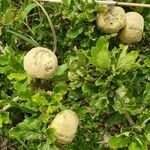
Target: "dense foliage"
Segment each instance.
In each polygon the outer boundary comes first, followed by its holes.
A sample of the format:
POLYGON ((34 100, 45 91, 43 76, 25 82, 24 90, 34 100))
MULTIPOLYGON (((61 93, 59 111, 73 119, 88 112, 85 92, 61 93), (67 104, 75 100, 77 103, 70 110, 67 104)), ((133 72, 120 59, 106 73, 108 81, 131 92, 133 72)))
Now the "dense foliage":
MULTIPOLYGON (((51 18, 54 25, 58 41, 57 50, 56 54, 59 60, 59 67, 55 75, 50 80, 33 79, 27 75, 23 68, 23 57, 31 48, 40 46, 52 49, 53 45, 53 37, 47 19, 42 11, 37 4, 29 0, 1 0, 0 9, 0 33, 1 37, 0 46, 0 149, 31 150, 74 150, 78 149, 83 150, 107 150, 111 149, 148 150, 150 143, 150 48, 150 18, 149 9, 135 8, 125 8, 126 12, 134 10, 142 14, 145 20, 145 27, 142 41, 138 43, 129 46, 121 44, 117 34, 108 35, 101 33, 96 24, 96 17, 97 13, 104 11, 107 7, 92 3, 88 3, 82 0, 64 0, 63 4, 43 3, 43 6, 51 18), (76 112, 80 120, 80 122, 76 137, 72 143, 67 145, 63 145, 56 143, 55 130, 49 126, 56 114, 65 109, 71 109, 76 112)), ((150 0, 127 0, 134 2, 147 2, 150 0)))

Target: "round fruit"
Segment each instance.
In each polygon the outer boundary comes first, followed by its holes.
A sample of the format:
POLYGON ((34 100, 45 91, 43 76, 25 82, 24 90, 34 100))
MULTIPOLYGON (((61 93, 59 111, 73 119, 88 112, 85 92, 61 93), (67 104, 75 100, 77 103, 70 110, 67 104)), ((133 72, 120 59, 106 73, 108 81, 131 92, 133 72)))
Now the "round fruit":
POLYGON ((50 126, 51 127, 56 129, 56 134, 57 142, 61 144, 67 144, 72 142, 75 136, 79 122, 79 120, 75 112, 74 112, 70 110, 66 110, 64 111, 63 111, 56 115, 56 116, 52 122, 50 126))
POLYGON ((97 24, 99 28, 102 32, 110 34, 114 33, 118 33, 120 29, 121 29, 126 25, 126 21, 125 12, 123 8, 119 7, 108 7, 108 10, 98 14, 97 20, 97 24))
POLYGON ((127 22, 125 27, 120 31, 119 35, 120 39, 123 43, 128 44, 139 42, 142 38, 144 27, 144 19, 139 13, 135 12, 130 12, 126 13, 126 20, 127 22))
POLYGON ((58 67, 58 61, 56 55, 50 50, 46 48, 41 47, 37 47, 32 49, 25 55, 24 60, 24 69, 31 77, 36 78, 47 79, 53 76, 56 71, 58 67))

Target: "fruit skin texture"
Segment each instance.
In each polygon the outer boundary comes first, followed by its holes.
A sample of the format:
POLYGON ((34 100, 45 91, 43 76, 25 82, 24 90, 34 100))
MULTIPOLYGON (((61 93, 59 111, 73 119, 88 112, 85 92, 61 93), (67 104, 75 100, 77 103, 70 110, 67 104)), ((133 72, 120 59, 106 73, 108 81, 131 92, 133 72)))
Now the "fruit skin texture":
POLYGON ((123 8, 119 7, 108 7, 108 10, 104 12, 98 14, 97 19, 97 25, 102 32, 105 33, 111 34, 114 33, 118 33, 120 29, 121 29, 126 25, 126 21, 125 12, 123 8))
POLYGON ((25 55, 23 65, 24 65, 24 69, 31 77, 36 78, 47 79, 53 76, 56 71, 58 67, 58 61, 56 55, 50 50, 46 48, 41 47, 37 47, 32 49, 25 55))
POLYGON ((127 23, 125 27, 120 31, 119 35, 120 39, 123 43, 128 44, 139 42, 142 38, 144 27, 144 19, 139 13, 135 12, 130 12, 126 13, 126 19, 127 23))
POLYGON ((61 144, 68 144, 72 142, 74 138, 78 127, 79 121, 78 117, 77 117, 76 113, 70 110, 65 110, 57 114, 53 121, 52 122, 50 126, 51 127, 56 129, 55 133, 56 133, 57 142, 61 144))

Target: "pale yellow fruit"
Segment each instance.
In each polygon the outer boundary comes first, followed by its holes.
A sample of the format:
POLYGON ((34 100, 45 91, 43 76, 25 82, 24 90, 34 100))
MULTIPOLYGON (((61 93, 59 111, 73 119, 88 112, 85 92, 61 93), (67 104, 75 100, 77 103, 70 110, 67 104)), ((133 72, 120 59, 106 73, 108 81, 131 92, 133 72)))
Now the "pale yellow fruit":
POLYGON ((126 14, 126 20, 127 22, 125 27, 120 31, 119 35, 120 39, 123 43, 128 44, 135 43, 141 41, 143 33, 144 27, 144 19, 139 13, 135 12, 129 12, 127 13, 126 14))
POLYGON ((58 67, 58 61, 56 55, 50 50, 46 48, 41 47, 37 47, 32 49, 25 55, 24 60, 24 69, 27 73, 29 75, 34 78, 48 79, 49 78, 53 76, 56 71, 58 67))
POLYGON ((118 33, 120 29, 121 29, 126 25, 126 21, 125 12, 123 8, 119 7, 115 6, 117 7, 108 7, 108 10, 103 12, 99 13, 97 17, 97 25, 102 32, 110 34, 114 33, 118 33))
POLYGON ((57 142, 61 144, 68 144, 72 142, 76 134, 79 122, 79 120, 75 112, 74 112, 70 110, 67 110, 63 111, 57 114, 53 121, 52 122, 50 126, 51 127, 56 129, 55 133, 56 133, 57 142))

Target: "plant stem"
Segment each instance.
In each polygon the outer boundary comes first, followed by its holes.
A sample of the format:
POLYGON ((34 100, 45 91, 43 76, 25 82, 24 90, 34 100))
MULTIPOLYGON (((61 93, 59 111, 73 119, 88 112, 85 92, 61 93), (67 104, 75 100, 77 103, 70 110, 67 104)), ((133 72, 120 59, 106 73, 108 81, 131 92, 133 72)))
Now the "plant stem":
POLYGON ((133 120, 128 112, 127 113, 126 111, 125 116, 128 121, 130 125, 130 126, 134 126, 135 124, 133 120))
POLYGON ((53 36, 54 43, 53 44, 53 52, 56 53, 57 47, 57 38, 54 26, 52 21, 48 14, 42 5, 38 2, 36 1, 38 0, 33 0, 33 2, 34 2, 41 8, 43 12, 46 16, 51 29, 53 36))

